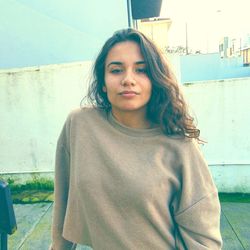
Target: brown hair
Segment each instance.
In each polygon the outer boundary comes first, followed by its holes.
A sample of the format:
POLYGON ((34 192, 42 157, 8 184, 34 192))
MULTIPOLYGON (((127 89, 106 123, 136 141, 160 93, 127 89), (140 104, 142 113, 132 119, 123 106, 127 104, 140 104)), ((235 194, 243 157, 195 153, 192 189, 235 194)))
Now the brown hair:
POLYGON ((139 46, 143 57, 146 63, 147 73, 152 85, 152 92, 150 100, 147 106, 147 119, 154 123, 158 124, 166 135, 180 135, 186 137, 199 139, 200 132, 194 124, 194 119, 188 112, 188 108, 176 79, 171 70, 165 58, 153 42, 142 33, 133 29, 130 28, 116 31, 113 36, 108 39, 102 48, 94 64, 93 73, 93 80, 89 88, 87 96, 88 100, 97 107, 110 112, 111 107, 107 95, 103 90, 105 73, 105 62, 110 49, 118 43, 129 41, 136 42, 139 46))

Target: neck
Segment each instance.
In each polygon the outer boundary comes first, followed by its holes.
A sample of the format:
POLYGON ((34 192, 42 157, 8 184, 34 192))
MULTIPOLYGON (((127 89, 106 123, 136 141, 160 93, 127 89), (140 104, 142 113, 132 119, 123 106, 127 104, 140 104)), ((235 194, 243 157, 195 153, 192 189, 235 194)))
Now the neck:
POLYGON ((152 128, 151 122, 147 120, 145 114, 143 113, 128 112, 124 112, 124 113, 119 112, 119 113, 113 110, 111 111, 116 120, 122 124, 128 127, 142 129, 152 128))

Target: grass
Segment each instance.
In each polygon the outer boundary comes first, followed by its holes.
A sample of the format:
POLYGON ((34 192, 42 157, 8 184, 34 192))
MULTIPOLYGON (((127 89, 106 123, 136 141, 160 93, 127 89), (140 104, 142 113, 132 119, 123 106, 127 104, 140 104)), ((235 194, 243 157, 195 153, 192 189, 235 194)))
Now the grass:
MULTIPOLYGON (((13 201, 13 203, 19 203, 24 204, 28 203, 47 202, 53 202, 54 183, 53 180, 44 178, 40 178, 36 176, 34 176, 32 180, 30 180, 23 184, 16 184, 14 180, 9 178, 7 180, 8 183, 10 188, 13 201)), ((246 203, 250 203, 250 194, 238 193, 219 193, 219 196, 220 202, 233 202, 246 203)))
POLYGON ((7 179, 11 192, 21 192, 27 190, 42 190, 53 191, 54 189, 54 184, 53 180, 44 178, 32 177, 34 178, 25 182, 27 183, 21 184, 16 184, 14 180, 10 178, 7 179))
POLYGON ((250 195, 248 192, 247 194, 243 193, 219 193, 219 196, 220 202, 233 202, 246 203, 250 203, 250 195))
POLYGON ((32 179, 31 180, 27 180, 24 184, 16 183, 14 179, 10 178, 9 179, 3 181, 7 182, 10 189, 13 202, 13 203, 18 204, 25 204, 43 202, 53 202, 54 183, 53 180, 39 177, 39 176, 34 175, 32 179))
MULTIPOLYGON (((36 190, 32 189, 32 190, 13 191, 12 194, 13 203, 25 204, 27 203, 48 202, 53 202, 54 199, 53 190, 40 190, 42 189, 36 190)), ((250 203, 250 194, 236 193, 220 193, 219 196, 220 202, 250 203)))
POLYGON ((53 202, 54 198, 54 196, 53 191, 45 190, 25 190, 20 192, 21 191, 15 192, 17 191, 12 192, 12 197, 13 203, 18 204, 27 204, 43 202, 53 202))

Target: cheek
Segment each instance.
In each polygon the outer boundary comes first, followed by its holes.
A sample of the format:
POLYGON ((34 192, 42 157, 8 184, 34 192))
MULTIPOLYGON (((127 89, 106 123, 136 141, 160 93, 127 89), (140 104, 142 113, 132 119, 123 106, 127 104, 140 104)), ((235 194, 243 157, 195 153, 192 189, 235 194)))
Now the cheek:
POLYGON ((114 94, 119 91, 120 87, 119 83, 118 83, 117 79, 111 78, 106 78, 105 83, 105 87, 107 94, 114 94))
POLYGON ((114 88, 115 86, 116 81, 114 77, 108 75, 108 77, 107 75, 104 79, 107 92, 108 91, 114 88))
POLYGON ((147 96, 148 94, 151 98, 152 90, 152 85, 150 81, 147 86, 146 93, 147 91, 147 96))
POLYGON ((114 100, 116 96, 117 91, 115 85, 110 82, 107 83, 106 82, 104 88, 103 86, 104 92, 105 92, 107 96, 109 101, 112 102, 112 100, 114 100))

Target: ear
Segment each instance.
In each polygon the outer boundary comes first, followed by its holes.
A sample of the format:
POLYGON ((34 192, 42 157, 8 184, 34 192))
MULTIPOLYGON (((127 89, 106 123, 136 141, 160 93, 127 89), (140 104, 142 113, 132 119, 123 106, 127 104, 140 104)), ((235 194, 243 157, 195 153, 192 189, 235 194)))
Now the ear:
POLYGON ((107 90, 106 86, 103 86, 102 88, 103 92, 107 92, 107 90))

